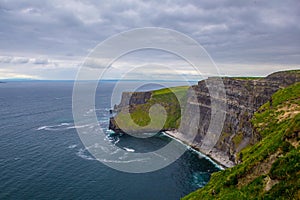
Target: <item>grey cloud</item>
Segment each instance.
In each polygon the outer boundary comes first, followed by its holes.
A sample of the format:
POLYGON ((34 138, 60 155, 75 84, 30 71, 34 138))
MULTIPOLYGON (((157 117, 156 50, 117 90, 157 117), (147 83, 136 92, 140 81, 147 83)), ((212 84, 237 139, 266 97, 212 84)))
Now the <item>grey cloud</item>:
POLYGON ((16 57, 6 56, 2 56, 4 57, 0 57, 0 63, 6 63, 21 64, 25 64, 29 62, 29 58, 23 57, 16 57))
POLYGON ((0 63, 4 63, 19 64, 31 64, 44 65, 52 63, 55 64, 54 62, 48 60, 50 59, 46 58, 39 57, 39 58, 22 57, 5 56, 0 56, 0 63))
POLYGON ((36 58, 33 63, 36 64, 40 65, 43 64, 41 65, 48 64, 49 63, 48 59, 40 58, 36 58))
MULTIPOLYGON (((71 57, 78 60, 88 54, 89 50, 102 41, 114 34, 134 28, 149 26, 156 26, 174 29, 194 38, 205 47, 215 61, 219 63, 250 64, 257 66, 268 64, 300 65, 300 26, 299 22, 300 16, 300 2, 296 0, 278 1, 243 1, 219 0, 213 1, 209 0, 173 1, 142 1, 136 0, 115 2, 111 1, 94 1, 90 0, 72 1, 47 0, 43 1, 38 0, 26 1, 12 0, 8 1, 0 0, 0 55, 16 56, 47 57, 71 57)), ((0 59, 0 63, 13 62, 9 58, 0 59)), ((36 63, 45 64, 42 60, 36 63)))
POLYGON ((11 62, 13 58, 8 56, 9 57, 0 57, 0 63, 11 63, 11 62))
POLYGON ((21 57, 19 58, 15 58, 11 61, 14 63, 17 63, 24 64, 29 62, 29 59, 27 58, 21 57))

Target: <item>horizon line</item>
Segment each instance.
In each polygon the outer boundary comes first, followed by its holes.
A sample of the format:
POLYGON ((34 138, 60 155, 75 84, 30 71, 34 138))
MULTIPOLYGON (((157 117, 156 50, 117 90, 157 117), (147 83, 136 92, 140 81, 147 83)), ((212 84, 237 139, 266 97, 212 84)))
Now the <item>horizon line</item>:
MULTIPOLYGON (((0 82, 40 82, 38 81, 42 82, 49 81, 49 82, 54 81, 73 82, 78 81, 83 82, 81 81, 87 82, 91 82, 98 81, 96 82, 107 81, 139 81, 143 82, 148 81, 155 81, 172 82, 184 82, 188 81, 193 82, 198 81, 200 80, 185 80, 187 81, 179 80, 162 80, 158 79, 148 80, 130 79, 111 79, 93 80, 83 80, 65 79, 23 79, 14 78, 10 79, 0 79, 0 82)), ((202 78, 201 80, 203 80, 202 78)))

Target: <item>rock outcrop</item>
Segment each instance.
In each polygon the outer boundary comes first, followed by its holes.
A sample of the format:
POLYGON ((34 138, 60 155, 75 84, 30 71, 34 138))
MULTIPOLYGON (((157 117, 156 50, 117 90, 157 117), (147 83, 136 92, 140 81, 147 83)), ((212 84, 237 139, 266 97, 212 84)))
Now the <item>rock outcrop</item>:
MULTIPOLYGON (((222 132, 215 147, 215 150, 222 152, 223 156, 227 156, 230 160, 235 162, 235 154, 251 142, 258 140, 257 136, 253 134, 253 130, 250 119, 251 119, 255 111, 263 104, 270 100, 271 95, 279 89, 280 85, 278 82, 268 81, 264 79, 257 80, 253 80, 229 78, 223 78, 226 94, 226 99, 221 99, 225 103, 224 111, 226 114, 222 132)), ((186 109, 183 115, 183 123, 178 132, 185 134, 194 131, 194 127, 198 127, 197 131, 197 135, 192 145, 202 151, 201 146, 211 120, 211 100, 205 81, 201 81, 190 89, 194 91, 196 98, 194 96, 188 97, 186 109), (200 118, 196 124, 191 125, 190 123, 193 117, 193 111, 197 105, 200 110, 200 118)), ((206 154, 210 154, 210 152, 205 152, 206 154)))
MULTIPOLYGON (((211 97, 205 81, 199 81, 197 85, 191 86, 188 92, 185 108, 181 118, 181 124, 177 131, 182 134, 177 134, 176 137, 203 152, 213 157, 217 154, 227 157, 227 162, 238 163, 236 156, 239 151, 249 144, 254 143, 260 139, 259 134, 255 134, 251 123, 251 119, 258 108, 268 101, 272 102, 271 96, 279 89, 300 81, 300 71, 285 71, 283 72, 277 72, 264 78, 240 78, 228 77, 222 78, 226 93, 226 99, 218 99, 218 101, 223 102, 225 106, 223 111, 226 115, 221 135, 212 152, 205 152, 201 147, 204 138, 206 134, 211 120, 212 110, 211 97), (189 141, 185 136, 193 133, 197 134, 193 142, 189 141), (195 109, 200 109, 200 115, 195 116, 195 109)), ((151 92, 135 92, 129 100, 129 93, 123 93, 121 103, 115 108, 118 110, 127 105, 136 104, 145 104, 151 97, 151 92)), ((118 132, 121 131, 116 124, 112 117, 109 128, 118 132)), ((232 166, 231 164, 215 159, 226 166, 232 166)))
POLYGON ((123 92, 122 95, 121 101, 119 105, 115 105, 115 106, 114 110, 116 111, 124 107, 129 105, 144 104, 151 98, 152 92, 148 91, 150 92, 123 92))

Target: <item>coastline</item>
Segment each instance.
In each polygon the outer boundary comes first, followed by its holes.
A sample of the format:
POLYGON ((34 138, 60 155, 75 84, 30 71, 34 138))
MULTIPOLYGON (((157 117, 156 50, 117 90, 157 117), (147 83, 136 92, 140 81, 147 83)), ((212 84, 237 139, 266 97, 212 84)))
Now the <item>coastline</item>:
POLYGON ((201 156, 205 157, 211 161, 218 166, 219 166, 219 168, 223 170, 223 169, 230 168, 235 166, 235 163, 229 160, 228 156, 223 154, 219 151, 214 148, 208 153, 203 152, 203 151, 193 144, 189 143, 188 141, 184 141, 182 137, 179 136, 182 135, 179 131, 175 130, 171 130, 173 131, 164 131, 165 135, 182 143, 186 145, 196 152, 200 154, 201 156))
POLYGON ((205 154, 201 152, 195 148, 191 146, 179 139, 169 134, 164 131, 165 132, 162 132, 164 136, 168 137, 174 140, 175 140, 185 146, 190 150, 191 150, 196 153, 200 156, 208 160, 214 164, 215 166, 221 170, 225 170, 226 167, 221 164, 205 154))

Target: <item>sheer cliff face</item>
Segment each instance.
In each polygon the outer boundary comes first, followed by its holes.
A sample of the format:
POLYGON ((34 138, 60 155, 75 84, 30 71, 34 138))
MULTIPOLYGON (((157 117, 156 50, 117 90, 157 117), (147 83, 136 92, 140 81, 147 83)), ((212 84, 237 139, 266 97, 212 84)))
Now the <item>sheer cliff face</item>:
MULTIPOLYGON (((224 101, 225 106, 223 111, 227 114, 223 126, 222 133, 215 147, 216 149, 225 153, 234 160, 234 154, 251 142, 257 139, 253 132, 250 119, 252 118, 254 112, 263 104, 270 100, 270 96, 279 89, 279 85, 274 82, 262 80, 241 80, 230 78, 224 78, 223 80, 226 92, 226 99, 220 99, 220 101, 224 101)), ((193 86, 190 90, 194 90, 196 96, 189 96, 187 102, 186 109, 182 119, 183 121, 179 131, 185 134, 187 134, 192 131, 197 131, 197 136, 193 143, 193 145, 201 149, 201 145, 204 137, 207 133, 208 127, 211 121, 211 101, 208 89, 207 89, 205 81, 200 81, 197 86, 193 86), (198 105, 200 112, 199 120, 197 119, 195 123, 200 123, 198 124, 191 124, 195 118, 192 111, 195 110, 198 105), (193 129, 198 126, 197 130, 193 129)))
MULTIPOLYGON (((223 78, 223 81, 226 93, 226 98, 214 99, 213 100, 221 102, 224 106, 222 106, 222 112, 226 113, 224 124, 219 125, 223 126, 221 134, 214 148, 214 150, 222 153, 222 155, 227 155, 230 160, 237 162, 236 155, 241 149, 251 143, 254 143, 261 138, 253 129, 251 122, 251 119, 255 111, 261 106, 268 101, 272 102, 271 97, 278 89, 300 81, 300 71, 294 72, 279 72, 272 74, 265 78, 254 79, 240 78, 223 78)), ((192 145, 205 153, 210 154, 205 150, 200 148, 206 135, 212 116, 212 98, 210 96, 210 92, 207 87, 206 81, 200 81, 197 85, 190 87, 187 97, 185 109, 182 115, 179 130, 177 130, 183 134, 178 138, 192 145), (196 133, 196 137, 193 142, 187 140, 188 136, 196 133), (199 114, 195 114, 195 110, 199 110, 199 114)), ((142 104, 148 101, 151 97, 151 93, 149 94, 146 92, 133 95, 132 99, 126 98, 126 93, 123 94, 121 104, 117 108, 121 108, 123 104, 142 104)), ((111 119, 110 124, 110 128, 117 131, 120 131, 115 124, 114 119, 111 119)))
MULTIPOLYGON (((223 82, 226 90, 226 99, 218 99, 223 102, 224 100, 226 116, 221 135, 218 140, 217 144, 215 146, 215 150, 225 153, 231 161, 238 162, 235 157, 238 152, 250 143, 255 143, 261 137, 253 131, 251 120, 255 111, 266 102, 271 101, 271 95, 275 93, 279 88, 287 86, 300 81, 300 76, 299 72, 295 73, 287 72, 277 72, 265 78, 258 79, 228 78, 223 78, 223 82)), ((202 150, 201 147, 209 125, 211 121, 211 99, 205 81, 201 81, 195 86, 191 86, 188 96, 185 112, 183 113, 182 122, 178 132, 185 134, 198 133, 192 145, 202 150), (200 108, 200 116, 195 116, 193 111, 200 108)))
POLYGON ((116 105, 114 109, 117 110, 122 109, 120 108, 125 107, 129 105, 144 104, 151 98, 152 93, 150 92, 123 92, 122 95, 121 101, 119 105, 116 105))

